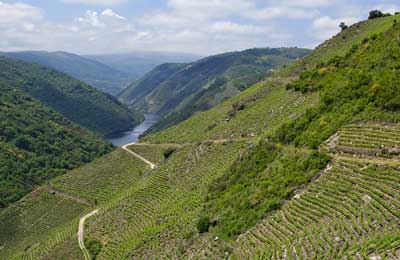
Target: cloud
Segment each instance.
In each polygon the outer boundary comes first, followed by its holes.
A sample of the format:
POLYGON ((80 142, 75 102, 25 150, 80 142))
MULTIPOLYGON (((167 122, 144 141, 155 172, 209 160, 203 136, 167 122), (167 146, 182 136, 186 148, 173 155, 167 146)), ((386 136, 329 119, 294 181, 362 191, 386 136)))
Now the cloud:
POLYGON ((376 10, 380 10, 385 13, 389 13, 393 14, 400 11, 400 7, 399 5, 389 4, 378 4, 380 5, 375 5, 372 9, 376 10))
POLYGON ((62 0, 62 2, 66 3, 75 4, 79 4, 94 5, 107 6, 111 6, 119 4, 126 2, 126 0, 62 0))
POLYGON ((277 4, 294 7, 317 7, 331 5, 339 1, 325 0, 280 0, 278 1, 274 1, 275 4, 277 4))
POLYGON ((111 9, 107 9, 103 11, 102 14, 103 16, 107 16, 123 20, 126 20, 126 18, 120 15, 119 15, 112 10, 111 9))
POLYGON ((314 10, 309 10, 305 9, 288 7, 284 6, 278 6, 274 7, 270 7, 260 10, 256 10, 249 13, 249 17, 260 20, 267 20, 279 18, 284 17, 284 18, 293 19, 310 19, 318 15, 318 11, 314 10))
POLYGON ((43 19, 43 11, 39 8, 26 4, 20 3, 16 3, 12 4, 6 3, 0 1, 0 26, 4 25, 13 24, 17 24, 20 22, 31 22, 43 19))
POLYGON ((329 38, 333 36, 339 32, 340 30, 339 26, 341 22, 345 22, 348 26, 354 23, 359 19, 352 17, 344 17, 335 19, 328 16, 323 16, 314 20, 312 24, 313 34, 317 36, 317 39, 324 40, 329 38))

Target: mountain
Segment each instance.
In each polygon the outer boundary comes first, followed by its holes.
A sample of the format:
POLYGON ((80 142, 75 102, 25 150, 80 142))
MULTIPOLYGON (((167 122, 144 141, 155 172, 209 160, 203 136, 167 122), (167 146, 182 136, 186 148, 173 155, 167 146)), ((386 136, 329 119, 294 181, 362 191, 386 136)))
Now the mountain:
POLYGON ((140 143, 113 152, 93 162, 50 181, 0 213, 0 253, 7 259, 78 259, 82 258, 113 259, 399 259, 400 229, 399 165, 400 120, 399 107, 400 15, 372 19, 353 25, 320 46, 309 55, 292 63, 238 94, 163 131, 147 135, 140 143), (158 165, 153 170, 140 156, 158 165))
POLYGON ((56 176, 63 174, 69 170, 88 162, 112 150, 111 145, 103 141, 96 135, 80 127, 53 110, 48 108, 32 97, 24 93, 13 85, 1 81, 0 86, 0 151, 0 188, 0 209, 19 199, 37 186, 56 176))
POLYGON ((236 94, 257 82, 261 78, 265 76, 267 72, 275 69, 311 52, 305 49, 291 48, 267 49, 252 49, 241 52, 227 53, 206 58, 193 63, 185 64, 164 64, 159 66, 144 77, 130 86, 118 96, 122 101, 141 111, 165 115, 164 119, 155 126, 152 130, 159 130, 175 124, 189 117, 197 111, 209 109, 219 102, 236 94))
MULTIPOLYGON (((95 55, 90 55, 84 56, 90 59, 95 60, 102 63, 107 65, 115 69, 129 74, 135 76, 137 80, 142 77, 156 67, 164 63, 186 63, 195 61, 200 59, 201 57, 197 55, 184 53, 162 52, 132 52, 130 53, 111 54, 95 55)), ((132 83, 132 81, 128 83, 132 83)))
POLYGON ((133 73, 120 71, 96 61, 77 55, 65 52, 55 52, 33 51, 27 51, 23 52, 6 52, 0 53, 0 56, 3 56, 35 63, 43 65, 65 73, 72 77, 82 81, 104 92, 115 95, 122 91, 127 86, 138 77, 133 73))
POLYGON ((132 112, 111 96, 98 91, 86 84, 72 78, 64 74, 43 66, 18 60, 0 57, 0 82, 8 86, 12 86, 19 89, 40 101, 47 106, 57 111, 72 121, 82 126, 99 133, 105 135, 125 130, 130 128, 141 121, 141 117, 132 112))

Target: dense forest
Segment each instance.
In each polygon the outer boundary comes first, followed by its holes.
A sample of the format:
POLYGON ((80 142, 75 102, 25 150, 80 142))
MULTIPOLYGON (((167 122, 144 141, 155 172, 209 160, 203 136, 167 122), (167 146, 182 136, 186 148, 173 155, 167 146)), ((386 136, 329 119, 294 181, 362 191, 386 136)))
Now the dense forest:
POLYGON ((125 130, 132 127, 137 124, 142 120, 143 117, 131 111, 110 95, 102 93, 87 85, 64 74, 49 68, 34 64, 12 59, 0 57, 0 82, 8 86, 12 86, 25 92, 65 116, 72 121, 80 125, 103 135, 105 135, 125 130))
POLYGON ((112 145, 103 141, 99 137, 80 127, 53 110, 46 107, 37 100, 11 85, 0 83, 0 184, 0 209, 19 199, 40 184, 94 159, 112 150, 112 145))

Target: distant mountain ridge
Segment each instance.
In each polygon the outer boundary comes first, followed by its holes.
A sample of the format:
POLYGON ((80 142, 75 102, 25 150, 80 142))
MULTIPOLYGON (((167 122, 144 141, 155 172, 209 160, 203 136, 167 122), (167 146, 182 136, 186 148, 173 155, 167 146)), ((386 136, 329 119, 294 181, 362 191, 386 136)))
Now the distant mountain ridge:
POLYGON ((153 127, 153 130, 159 130, 175 124, 189 117, 195 112, 208 109, 225 99, 231 97, 257 82, 270 71, 288 63, 293 60, 309 54, 311 50, 296 48, 260 48, 258 49, 251 49, 239 52, 233 52, 207 57, 196 62, 180 64, 164 64, 159 66, 138 81, 132 84, 118 96, 125 103, 140 111, 160 114, 166 117, 153 127))
POLYGON ((34 51, 25 51, 23 52, 4 52, 0 53, 1 56, 12 58, 35 63, 46 66, 67 74, 70 76, 80 80, 102 91, 113 95, 117 94, 130 84, 133 80, 138 77, 133 74, 120 71, 97 61, 74 54, 66 52, 56 52, 34 51))
POLYGON ((142 77, 149 72, 159 65, 166 63, 187 63, 196 61, 202 58, 201 56, 193 54, 186 53, 168 52, 132 52, 128 53, 113 54, 93 55, 89 55, 83 56, 90 59, 95 60, 115 69, 132 75, 138 79, 142 77))

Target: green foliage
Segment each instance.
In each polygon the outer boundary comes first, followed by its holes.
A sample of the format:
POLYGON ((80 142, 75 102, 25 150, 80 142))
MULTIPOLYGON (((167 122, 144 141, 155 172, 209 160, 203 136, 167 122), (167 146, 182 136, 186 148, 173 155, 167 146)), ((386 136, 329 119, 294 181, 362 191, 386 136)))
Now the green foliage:
POLYGON ((200 217, 197 223, 197 228, 200 234, 201 233, 205 233, 209 231, 210 223, 210 218, 206 216, 201 216, 203 217, 200 217))
POLYGON ((299 119, 284 125, 276 136, 276 141, 286 143, 293 143, 297 145, 305 145, 315 148, 324 140, 334 133, 344 124, 355 118, 376 118, 380 111, 393 112, 400 111, 400 81, 397 73, 400 68, 400 45, 398 41, 400 35, 398 25, 384 34, 372 35, 370 39, 364 41, 359 45, 355 45, 342 57, 335 57, 318 68, 302 73, 299 80, 291 84, 288 88, 303 92, 318 91, 320 98, 318 106, 310 109, 299 119))
MULTIPOLYGON (((57 194, 51 194, 44 188, 37 190, 15 203, 0 211, 0 244, 3 245, 0 249, 0 254, 2 259, 23 259, 22 255, 41 253, 36 251, 39 244, 45 248, 50 244, 74 237, 74 244, 77 244, 76 232, 78 225, 78 217, 90 209, 88 206, 66 198, 57 194)), ((42 259, 37 256, 32 259, 42 259)))
POLYGON ((176 150, 176 148, 172 147, 167 148, 163 153, 164 157, 165 160, 169 158, 176 150))
POLYGON ((27 62, 0 57, 0 83, 19 89, 40 101, 47 106, 58 112, 77 124, 104 135, 125 130, 130 128, 141 121, 142 117, 133 113, 125 107, 117 100, 113 97, 98 91, 89 86, 62 73, 57 72, 51 69, 27 62))
POLYGON ((341 29, 342 30, 344 30, 348 28, 348 26, 343 22, 341 22, 339 26, 341 29))
POLYGON ((240 52, 227 53, 206 58, 190 64, 165 64, 158 67, 148 74, 142 80, 127 88, 120 96, 126 103, 131 104, 135 108, 144 111, 162 114, 166 117, 152 127, 151 132, 155 132, 176 124, 188 118, 196 112, 209 109, 225 99, 233 96, 258 82, 261 78, 265 77, 269 70, 276 69, 299 57, 309 54, 309 50, 294 48, 284 48, 268 49, 252 49, 240 52))
POLYGON ((112 68, 99 62, 80 56, 74 54, 63 52, 24 51, 26 52, 14 52, 0 53, 1 56, 22 60, 29 62, 40 64, 44 66, 52 68, 56 70, 67 74, 72 77, 80 80, 102 91, 116 96, 119 93, 130 83, 137 77, 131 73, 126 73, 112 68))
POLYGON ((222 177, 217 180, 210 186, 205 209, 203 213, 218 218, 218 224, 215 231, 222 237, 230 239, 242 233, 254 225, 261 219, 272 211, 280 208, 283 202, 291 197, 294 191, 300 188, 311 180, 311 179, 319 170, 323 169, 330 160, 328 156, 315 151, 300 150, 289 147, 283 147, 266 142, 262 142, 257 147, 253 149, 242 159, 236 162, 222 177))
POLYGON ((97 256, 100 252, 102 248, 102 244, 99 242, 95 240, 85 240, 85 246, 89 252, 92 258, 92 259, 96 259, 97 256))
POLYGON ((370 11, 368 19, 370 20, 383 17, 387 16, 391 16, 390 15, 389 13, 384 14, 382 11, 378 10, 374 10, 370 11))
POLYGON ((212 139, 235 139, 257 137, 273 131, 284 122, 291 121, 291 118, 301 114, 309 107, 315 103, 315 94, 305 95, 295 92, 287 92, 281 82, 269 81, 259 83, 230 99, 217 105, 211 109, 206 111, 197 113, 187 120, 177 125, 163 131, 145 136, 143 139, 147 142, 162 143, 167 143, 172 142, 181 143, 212 139), (232 112, 237 104, 243 104, 245 109, 235 111, 234 116, 232 112))
POLYGON ((111 145, 103 141, 97 136, 79 127, 59 114, 45 107, 39 102, 16 89, 7 87, 0 83, 0 188, 0 208, 4 207, 17 200, 39 185, 54 177, 62 174, 69 170, 88 162, 112 150, 111 145))

